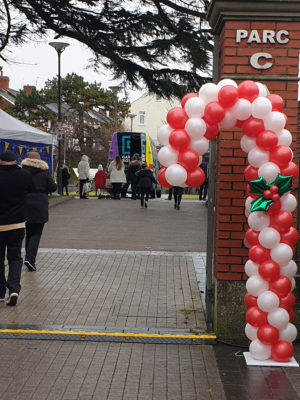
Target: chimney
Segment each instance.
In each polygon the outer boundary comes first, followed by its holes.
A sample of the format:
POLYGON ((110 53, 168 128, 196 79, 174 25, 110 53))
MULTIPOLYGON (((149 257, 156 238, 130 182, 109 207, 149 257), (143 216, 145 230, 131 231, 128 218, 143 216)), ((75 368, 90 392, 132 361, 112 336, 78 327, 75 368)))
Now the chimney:
POLYGON ((35 86, 27 85, 26 86, 24 85, 23 89, 25 92, 27 96, 29 96, 33 90, 37 89, 36 88, 35 86))
POLYGON ((6 91, 8 90, 9 86, 9 77, 5 76, 3 76, 3 73, 2 68, 1 66, 0 75, 0 89, 2 89, 6 91))

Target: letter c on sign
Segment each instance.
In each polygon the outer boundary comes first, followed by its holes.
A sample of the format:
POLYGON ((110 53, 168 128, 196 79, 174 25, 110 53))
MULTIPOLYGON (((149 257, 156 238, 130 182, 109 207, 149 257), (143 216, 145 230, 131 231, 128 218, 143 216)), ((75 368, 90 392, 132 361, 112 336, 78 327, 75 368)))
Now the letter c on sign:
POLYGON ((251 66, 256 69, 268 69, 272 67, 273 63, 269 62, 266 62, 266 63, 262 65, 258 63, 258 60, 261 58, 268 59, 272 59, 272 55, 268 53, 260 52, 262 53, 256 53, 251 56, 250 61, 251 66))

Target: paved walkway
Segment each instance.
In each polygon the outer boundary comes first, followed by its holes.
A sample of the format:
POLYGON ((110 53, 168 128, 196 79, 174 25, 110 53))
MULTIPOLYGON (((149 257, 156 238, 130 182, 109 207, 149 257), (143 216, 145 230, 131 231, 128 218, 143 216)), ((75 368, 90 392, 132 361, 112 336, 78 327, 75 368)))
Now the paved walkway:
MULTIPOLYGON (((206 207, 198 201, 184 201, 180 211, 174 210, 172 202, 159 199, 150 201, 150 209, 140 209, 137 202, 130 200, 94 200, 82 201, 73 199, 50 209, 50 221, 45 227, 38 259, 37 272, 29 272, 24 268, 22 278, 22 289, 18 305, 13 309, 0 304, 0 318, 1 328, 57 329, 78 331, 145 332, 200 333, 206 329, 201 299, 204 295, 205 273, 206 207)), ((80 341, 58 340, 45 336, 45 340, 0 339, 0 399, 11 400, 31 399, 76 400, 117 400, 150 399, 165 400, 248 399, 297 400, 300 386, 299 369, 247 368, 238 348, 224 346, 140 343, 94 342, 84 338, 80 341)))

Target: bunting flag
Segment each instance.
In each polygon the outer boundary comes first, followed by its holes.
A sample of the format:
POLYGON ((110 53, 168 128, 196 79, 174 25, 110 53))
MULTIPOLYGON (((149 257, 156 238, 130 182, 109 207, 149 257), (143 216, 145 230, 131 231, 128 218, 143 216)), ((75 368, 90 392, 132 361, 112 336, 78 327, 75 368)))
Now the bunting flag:
POLYGON ((0 143, 2 143, 4 147, 4 151, 5 151, 9 149, 12 151, 16 151, 19 153, 20 157, 25 149, 26 152, 32 151, 36 151, 40 153, 45 152, 49 155, 50 153, 50 146, 40 147, 26 147, 19 145, 20 146, 7 142, 0 139, 0 143))
POLYGON ((150 169, 153 169, 153 157, 151 147, 149 136, 150 135, 146 134, 146 163, 150 169))
POLYGON ((21 146, 20 145, 18 149, 19 155, 21 155, 23 151, 23 147, 21 146))
POLYGON ((47 145, 47 147, 45 147, 47 154, 49 154, 50 149, 47 145))
POLYGON ((4 142, 4 148, 6 152, 7 148, 8 150, 9 144, 8 142, 4 142))

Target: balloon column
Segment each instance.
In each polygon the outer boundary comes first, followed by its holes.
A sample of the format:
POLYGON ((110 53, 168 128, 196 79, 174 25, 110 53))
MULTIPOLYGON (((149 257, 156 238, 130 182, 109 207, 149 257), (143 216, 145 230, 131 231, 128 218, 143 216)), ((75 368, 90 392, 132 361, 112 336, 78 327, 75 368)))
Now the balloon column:
POLYGON ((158 140, 163 146, 157 155, 162 167, 157 178, 163 187, 180 186, 196 187, 202 184, 205 178, 204 173, 198 166, 209 147, 209 141, 217 136, 219 131, 239 127, 244 131, 240 142, 242 150, 248 153, 248 165, 243 173, 248 182, 247 189, 248 196, 245 203, 245 214, 248 219, 249 228, 246 233, 245 244, 249 249, 249 258, 245 266, 245 271, 249 278, 246 284, 247 292, 244 299, 247 308, 245 334, 251 340, 250 353, 253 358, 259 360, 272 359, 279 362, 288 362, 293 355, 292 343, 297 335, 297 330, 292 323, 295 298, 292 292, 295 286, 296 263, 292 260, 294 247, 298 239, 298 233, 294 227, 291 213, 296 209, 297 201, 291 192, 292 182, 298 175, 298 168, 292 161, 293 155, 290 146, 292 142, 292 135, 287 129, 287 117, 282 112, 284 104, 283 100, 278 94, 270 94, 264 84, 252 81, 244 81, 238 85, 233 80, 225 79, 216 84, 208 83, 200 88, 199 93, 189 93, 182 98, 181 107, 171 109, 167 115, 167 124, 158 129, 158 140))

